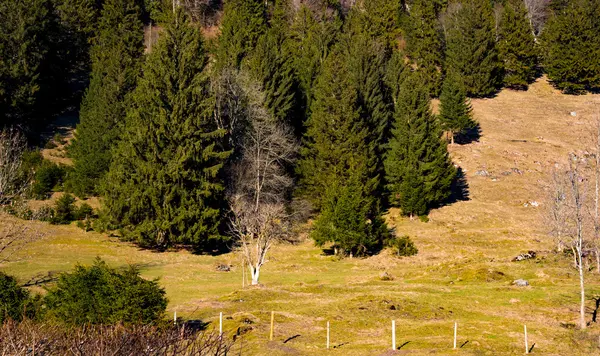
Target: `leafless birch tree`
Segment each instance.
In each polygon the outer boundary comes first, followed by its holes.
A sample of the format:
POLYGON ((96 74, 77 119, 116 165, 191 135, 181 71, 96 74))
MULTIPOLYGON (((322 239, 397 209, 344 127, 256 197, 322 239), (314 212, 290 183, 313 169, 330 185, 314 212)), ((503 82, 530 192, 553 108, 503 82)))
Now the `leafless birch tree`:
POLYGON ((584 261, 585 249, 589 243, 590 227, 590 221, 586 217, 586 185, 587 181, 583 173, 584 164, 582 158, 574 154, 569 154, 569 169, 563 173, 555 173, 549 209, 549 218, 552 223, 552 233, 558 241, 559 250, 562 246, 571 250, 574 257, 574 264, 579 273, 580 296, 580 319, 579 324, 582 329, 586 328, 585 315, 585 292, 584 261))
POLYGON ((227 106, 229 111, 237 112, 240 117, 229 118, 228 122, 224 121, 220 124, 241 136, 233 139, 237 153, 234 157, 234 161, 229 168, 229 182, 227 195, 231 211, 230 227, 232 232, 239 241, 240 248, 246 262, 249 267, 253 285, 259 284, 260 269, 267 261, 267 255, 274 242, 289 234, 289 218, 286 207, 288 194, 293 182, 286 171, 297 152, 297 145, 290 128, 271 117, 263 105, 264 100, 260 88, 243 75, 230 78, 238 84, 232 82, 227 85, 229 93, 236 93, 239 97, 227 99, 231 101, 227 106), (244 103, 243 110, 237 104, 244 103), (243 133, 237 127, 244 127, 243 133))
POLYGON ((524 0, 525 5, 528 11, 528 16, 529 20, 533 33, 535 40, 538 36, 541 32, 548 16, 548 6, 551 0, 524 0))
POLYGON ((593 218, 594 232, 594 237, 593 242, 596 261, 596 272, 600 274, 600 107, 597 106, 595 115, 592 136, 592 140, 594 148, 594 189, 595 191, 593 208, 591 214, 593 218))

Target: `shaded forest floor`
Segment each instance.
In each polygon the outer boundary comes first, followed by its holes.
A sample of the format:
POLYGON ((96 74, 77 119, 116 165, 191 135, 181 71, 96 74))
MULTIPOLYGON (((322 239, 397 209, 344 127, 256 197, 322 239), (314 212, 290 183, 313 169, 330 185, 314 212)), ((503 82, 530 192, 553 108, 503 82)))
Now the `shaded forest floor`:
MULTIPOLYGON (((94 232, 86 233, 74 226, 54 226, 36 222, 31 224, 46 233, 46 237, 27 249, 20 260, 0 267, 24 281, 71 269, 76 262, 89 263, 99 255, 112 265, 136 264, 147 278, 158 278, 168 293, 170 314, 176 311, 178 316, 210 322, 209 328, 218 327, 218 312, 224 312, 224 330, 227 335, 242 334, 237 346, 243 348, 243 354, 298 355, 321 355, 325 350, 326 322, 331 321, 331 354, 350 355, 393 354, 390 349, 390 320, 396 319, 399 352, 408 354, 451 353, 454 321, 458 322, 458 354, 520 354, 524 352, 523 325, 527 324, 530 348, 534 343, 533 352, 548 355, 582 355, 599 353, 600 326, 592 322, 587 332, 574 329, 578 311, 578 277, 569 257, 553 252, 554 244, 547 236, 543 220, 550 170, 563 164, 569 151, 584 150, 592 140, 591 120, 600 96, 565 96, 556 91, 542 78, 526 92, 503 91, 494 99, 473 100, 474 115, 481 127, 480 141, 449 147, 454 161, 463 170, 468 186, 467 198, 433 211, 427 223, 401 218, 393 208, 387 218, 399 235, 410 234, 419 249, 418 256, 397 259, 387 250, 370 258, 341 260, 325 255, 309 240, 297 245, 278 245, 273 250, 261 276, 262 286, 242 289, 241 257, 235 253, 216 256, 198 256, 185 252, 154 253, 94 232), (515 256, 529 250, 537 251, 536 259, 519 262, 511 262, 515 256), (270 311, 276 311, 274 341, 268 342, 270 311), (531 286, 521 288, 511 285, 519 277, 528 280, 531 286), (218 272, 218 264, 231 265, 231 272, 218 272), (379 280, 384 271, 395 277, 390 281, 379 280)), ((600 275, 593 271, 588 274, 588 320, 592 319, 596 298, 600 298, 600 275)), ((13 219, 2 215, 0 224, 13 219)))

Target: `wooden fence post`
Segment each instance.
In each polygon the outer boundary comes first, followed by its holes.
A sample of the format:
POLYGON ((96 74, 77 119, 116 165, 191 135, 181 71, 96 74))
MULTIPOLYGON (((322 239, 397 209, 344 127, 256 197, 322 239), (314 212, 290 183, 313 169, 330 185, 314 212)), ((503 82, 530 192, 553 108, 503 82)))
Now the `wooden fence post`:
POLYGON ((454 327, 454 349, 458 348, 457 347, 457 322, 455 322, 454 327))
POLYGON ((271 314, 270 332, 270 341, 273 341, 274 327, 274 311, 272 311, 271 314))
POLYGON ((396 350, 396 324, 395 320, 392 320, 392 350, 396 350))
POLYGON ((219 335, 221 336, 223 333, 223 314, 224 313, 220 312, 219 319, 219 335))
POLYGON ((525 349, 525 354, 527 354, 529 353, 528 342, 527 328, 525 324, 524 327, 524 333, 525 349))
POLYGON ((327 325, 327 339, 326 348, 329 349, 330 347, 330 323, 328 320, 327 325))

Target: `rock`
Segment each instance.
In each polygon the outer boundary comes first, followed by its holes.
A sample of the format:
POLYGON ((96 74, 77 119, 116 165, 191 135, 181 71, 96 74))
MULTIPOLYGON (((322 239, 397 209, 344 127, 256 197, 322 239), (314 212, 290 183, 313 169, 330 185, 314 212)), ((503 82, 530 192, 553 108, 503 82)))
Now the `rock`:
POLYGON ((529 201, 525 203, 522 205, 525 207, 538 207, 539 205, 540 204, 536 201, 529 201))
POLYGON ((517 174, 522 175, 523 173, 520 169, 516 168, 512 168, 511 170, 513 170, 511 171, 517 174))
POLYGON ((520 254, 514 258, 513 259, 512 261, 515 262, 527 260, 536 258, 536 252, 534 251, 527 251, 529 252, 520 254))
POLYGON ((217 271, 227 272, 231 271, 231 266, 230 266, 223 264, 219 264, 216 268, 217 271))
POLYGON ((489 176, 489 172, 486 170, 478 170, 480 171, 476 171, 475 174, 477 176, 482 176, 484 177, 489 176))
POLYGON ((380 280, 385 281, 390 281, 394 279, 392 275, 385 271, 384 272, 380 274, 380 280))
POLYGON ((527 280, 522 279, 518 279, 514 281, 513 284, 514 285, 518 287, 525 287, 529 286, 529 284, 527 280))

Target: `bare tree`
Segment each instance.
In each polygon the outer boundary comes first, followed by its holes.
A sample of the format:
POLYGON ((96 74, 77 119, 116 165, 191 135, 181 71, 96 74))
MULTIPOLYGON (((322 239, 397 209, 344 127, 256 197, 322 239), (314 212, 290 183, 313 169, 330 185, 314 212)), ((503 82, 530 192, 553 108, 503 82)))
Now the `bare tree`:
POLYGON ((0 206, 8 204, 12 202, 17 198, 22 195, 29 184, 29 179, 22 170, 22 156, 26 149, 26 142, 23 136, 15 129, 6 129, 0 132, 0 206))
POLYGON ((220 10, 222 10, 222 0, 177 0, 186 10, 191 16, 193 21, 199 23, 204 26, 212 26, 216 24, 217 20, 217 16, 220 10))
POLYGON ((562 174, 555 174, 554 185, 552 188, 552 198, 550 202, 550 220, 554 222, 553 227, 553 233, 555 237, 561 236, 557 238, 559 246, 563 245, 568 248, 573 252, 575 268, 578 270, 580 286, 580 326, 582 329, 586 328, 585 315, 585 294, 584 261, 585 249, 589 243, 589 227, 593 225, 589 223, 585 213, 587 201, 586 198, 586 184, 587 180, 583 174, 584 164, 585 160, 574 154, 569 154, 569 169, 562 174))
POLYGON ((531 28, 533 32, 534 37, 537 42, 537 38, 541 32, 546 21, 548 16, 548 6, 551 0, 524 0, 525 5, 528 11, 528 16, 531 28))
POLYGON ((545 218, 545 226, 549 227, 549 234, 554 238, 558 252, 562 252, 566 246, 566 240, 568 235, 567 228, 567 222, 568 218, 567 214, 568 210, 567 203, 567 185, 564 174, 559 173, 555 170, 552 175, 552 179, 550 193, 548 199, 550 203, 546 205, 548 209, 545 218))
POLYGON ((12 261, 17 255, 20 252, 28 245, 43 238, 44 234, 33 226, 19 221, 3 221, 2 226, 0 229, 0 264, 12 261))
POLYGON ((594 188, 595 190, 593 210, 592 212, 594 229, 594 238, 593 242, 596 261, 596 269, 597 273, 600 273, 600 108, 596 105, 596 110, 593 127, 592 140, 594 148, 594 178, 595 184, 594 188))
POLYGON ((267 262, 267 254, 274 242, 286 236, 289 231, 289 217, 286 211, 287 196, 293 182, 286 171, 297 151, 297 146, 290 128, 271 117, 263 105, 264 100, 259 88, 247 81, 243 86, 247 101, 245 121, 246 127, 241 144, 237 149, 239 152, 238 157, 229 170, 230 182, 227 195, 231 210, 230 228, 232 232, 239 240, 241 251, 250 270, 253 285, 258 285, 261 267, 267 262))

